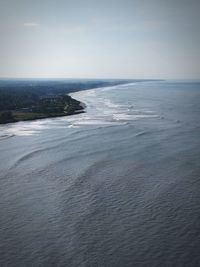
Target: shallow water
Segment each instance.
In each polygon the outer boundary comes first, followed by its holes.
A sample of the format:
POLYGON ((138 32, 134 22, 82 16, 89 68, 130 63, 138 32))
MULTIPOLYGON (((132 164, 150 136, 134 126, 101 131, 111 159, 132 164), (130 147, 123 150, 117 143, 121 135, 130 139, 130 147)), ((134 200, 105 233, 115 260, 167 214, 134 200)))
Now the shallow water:
POLYGON ((75 98, 87 104, 86 113, 72 116, 11 124, 0 126, 0 254, 0 266, 134 266, 200 266, 200 196, 200 83, 166 82, 146 82, 78 92, 71 94, 75 98))

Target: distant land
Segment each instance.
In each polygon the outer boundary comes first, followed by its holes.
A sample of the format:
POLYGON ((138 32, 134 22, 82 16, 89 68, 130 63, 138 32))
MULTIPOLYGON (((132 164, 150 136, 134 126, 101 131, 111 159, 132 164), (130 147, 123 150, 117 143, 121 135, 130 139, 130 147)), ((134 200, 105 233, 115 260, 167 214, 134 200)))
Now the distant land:
POLYGON ((84 112, 85 105, 74 99, 70 96, 68 94, 75 91, 84 90, 101 87, 106 87, 129 83, 135 82, 152 81, 154 80, 97 80, 75 79, 60 79, 54 80, 38 79, 9 79, 11 80, 3 79, 0 82, 0 124, 29 120, 41 119, 45 118, 63 116, 71 115, 84 112))

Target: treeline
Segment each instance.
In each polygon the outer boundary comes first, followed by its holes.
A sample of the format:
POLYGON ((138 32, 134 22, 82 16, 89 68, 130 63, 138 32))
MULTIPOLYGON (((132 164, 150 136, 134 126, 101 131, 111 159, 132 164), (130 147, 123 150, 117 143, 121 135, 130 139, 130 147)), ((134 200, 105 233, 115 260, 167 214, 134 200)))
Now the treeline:
POLYGON ((74 112, 74 111, 83 109, 79 101, 76 100, 67 95, 61 95, 57 96, 47 98, 43 98, 39 100, 36 104, 36 105, 31 108, 31 112, 48 114, 51 113, 64 113, 69 114, 70 112, 74 112))
POLYGON ((0 88, 0 111, 7 110, 14 110, 29 107, 33 105, 38 101, 40 97, 36 93, 29 90, 24 89, 20 89, 16 90, 15 88, 0 88))
POLYGON ((75 81, 71 80, 63 81, 38 81, 34 80, 32 81, 26 80, 20 81, 6 80, 4 81, 0 81, 0 111, 7 110, 14 110, 23 108, 30 107, 40 100, 40 98, 49 95, 62 95, 77 91, 82 90, 100 87, 109 86, 115 85, 127 82, 130 80, 123 81, 125 80, 87 80, 75 81))
POLYGON ((72 98, 67 94, 71 92, 99 87, 112 86, 129 82, 132 80, 74 80, 56 81, 32 80, 34 81, 26 80, 23 81, 19 80, 0 80, 0 123, 14 122, 16 121, 25 120, 68 115, 80 112, 83 108, 80 103, 80 102, 72 98))

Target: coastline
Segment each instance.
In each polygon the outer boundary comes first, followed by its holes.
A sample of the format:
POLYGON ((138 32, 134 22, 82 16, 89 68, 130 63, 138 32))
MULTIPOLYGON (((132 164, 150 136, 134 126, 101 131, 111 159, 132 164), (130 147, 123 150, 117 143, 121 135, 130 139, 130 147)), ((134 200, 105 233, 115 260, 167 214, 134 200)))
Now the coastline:
MULTIPOLYGON (((14 108, 7 108, 7 105, 4 110, 0 109, 0 125, 4 125, 9 123, 13 123, 23 121, 29 121, 52 118, 68 116, 80 114, 85 112, 86 104, 77 100, 74 96, 77 92, 97 89, 103 88, 107 88, 119 85, 126 85, 131 83, 152 81, 150 80, 123 80, 117 81, 111 80, 106 83, 101 81, 92 87, 90 84, 79 85, 74 91, 73 86, 68 92, 64 93, 64 91, 61 92, 56 90, 56 85, 53 85, 53 93, 51 88, 49 88, 49 93, 48 90, 40 92, 36 101, 31 104, 20 107, 18 107, 18 101, 14 108)), ((13 93, 11 93, 11 100, 15 99, 15 94, 21 94, 16 90, 15 92, 15 87, 13 87, 13 93)), ((35 87, 27 92, 29 98, 30 95, 35 93, 35 87)), ((3 89, 7 89, 6 87, 3 89)))
MULTIPOLYGON (((28 111, 21 109, 23 110, 8 110, 1 112, 0 113, 0 125, 2 125, 19 122, 22 121, 30 121, 44 119, 60 117, 75 115, 80 114, 85 112, 84 110, 86 107, 85 103, 81 103, 81 102, 73 98, 68 94, 66 94, 61 96, 57 95, 52 98, 47 98, 48 103, 50 100, 50 105, 42 112, 43 111, 36 112, 32 110, 32 107, 27 107, 28 111), (56 101, 57 106, 53 106, 52 104, 52 100, 56 101)), ((39 106, 38 109, 41 109, 44 108, 39 106)), ((46 101, 45 97, 43 101, 46 101)))
MULTIPOLYGON (((86 104, 77 100, 71 96, 72 92, 70 92, 62 95, 56 94, 52 98, 47 95, 48 96, 44 97, 45 101, 46 99, 51 101, 60 98, 67 98, 67 100, 65 104, 61 103, 63 104, 63 110, 60 112, 51 111, 47 110, 47 112, 36 112, 32 111, 32 107, 27 107, 28 111, 21 110, 15 109, 17 110, 10 110, 0 111, 0 125, 4 125, 18 122, 23 121, 31 121, 44 119, 60 117, 76 115, 78 114, 85 113, 86 104)), ((74 92, 84 91, 106 87, 110 87, 111 85, 110 84, 106 85, 101 84, 103 85, 102 86, 91 88, 90 87, 86 89, 84 88, 76 89, 76 91, 74 92)), ((112 86, 115 86, 121 84, 122 84, 122 82, 116 83, 112 86)), ((123 85, 124 84, 129 83, 124 81, 123 85)))
POLYGON ((75 110, 72 112, 57 114, 37 114, 37 115, 33 117, 15 120, 11 120, 6 122, 0 122, 0 125, 4 125, 12 123, 16 123, 22 121, 28 121, 41 120, 51 118, 55 118, 68 116, 77 115, 82 113, 86 113, 85 112, 86 105, 83 103, 82 103, 79 105, 83 108, 75 110))

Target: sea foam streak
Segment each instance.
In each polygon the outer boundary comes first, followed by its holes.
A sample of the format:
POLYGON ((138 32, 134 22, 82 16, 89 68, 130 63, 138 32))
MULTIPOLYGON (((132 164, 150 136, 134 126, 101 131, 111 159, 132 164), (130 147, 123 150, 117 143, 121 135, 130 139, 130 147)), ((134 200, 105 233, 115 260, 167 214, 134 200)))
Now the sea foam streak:
POLYGON ((84 91, 81 91, 70 94, 72 97, 86 104, 86 113, 81 115, 74 120, 73 124, 74 126, 87 125, 99 125, 97 124, 106 125, 117 125, 136 120, 144 118, 154 118, 158 116, 154 111, 134 108, 134 106, 127 103, 116 103, 112 98, 112 101, 108 92, 112 91, 116 93, 123 93, 122 90, 129 89, 134 84, 121 85, 104 88, 92 89, 84 91))
POLYGON ((130 103, 130 100, 126 99, 125 100, 118 96, 124 96, 124 90, 132 90, 136 84, 130 84, 107 87, 98 88, 75 92, 70 94, 74 98, 80 101, 86 105, 86 113, 79 114, 71 116, 62 117, 58 118, 44 119, 40 120, 14 123, 9 124, 0 126, 1 133, 0 135, 0 139, 17 135, 18 136, 27 136, 40 133, 42 131, 49 128, 77 128, 83 126, 99 126, 97 125, 106 126, 111 126, 120 125, 126 124, 139 119, 150 118, 154 118, 159 116, 153 111, 145 109, 140 107, 135 107, 135 104, 133 100, 130 103), (112 98, 117 95, 117 100, 112 98))

